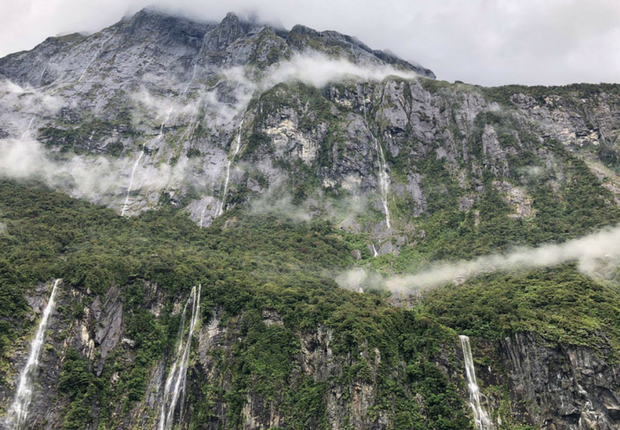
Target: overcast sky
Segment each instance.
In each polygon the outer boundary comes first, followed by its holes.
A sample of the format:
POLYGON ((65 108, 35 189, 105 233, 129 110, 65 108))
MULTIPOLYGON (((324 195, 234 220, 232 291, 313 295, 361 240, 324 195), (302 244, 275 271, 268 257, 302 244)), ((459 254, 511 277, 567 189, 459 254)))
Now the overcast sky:
POLYGON ((228 10, 241 14, 254 13, 263 19, 282 23, 287 29, 299 23, 321 30, 329 29, 356 36, 374 49, 388 49, 408 60, 417 62, 433 70, 439 78, 450 81, 457 80, 489 86, 514 83, 551 85, 578 82, 620 82, 620 0, 300 0, 0 0, 0 57, 16 51, 32 48, 49 36, 76 31, 96 31, 117 21, 125 14, 134 12, 147 5, 163 6, 197 19, 221 20, 228 10))

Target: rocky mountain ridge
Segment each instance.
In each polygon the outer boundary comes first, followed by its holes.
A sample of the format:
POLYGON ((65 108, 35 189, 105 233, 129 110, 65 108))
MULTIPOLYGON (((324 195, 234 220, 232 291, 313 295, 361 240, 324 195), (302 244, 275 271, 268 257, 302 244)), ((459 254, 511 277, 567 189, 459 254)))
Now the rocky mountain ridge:
MULTIPOLYGON (((550 305, 549 332, 560 334, 552 340, 528 325, 493 337, 475 326, 479 321, 449 305, 452 321, 423 299, 341 291, 323 270, 341 271, 354 264, 391 274, 416 270, 439 259, 471 258, 515 246, 566 240, 620 221, 620 86, 614 85, 485 88, 437 81, 432 71, 370 48, 353 37, 296 26, 289 31, 244 21, 230 13, 221 23, 197 22, 146 9, 96 34, 50 38, 34 49, 0 58, 0 157, 0 173, 11 180, 29 179, 111 209, 131 220, 55 193, 1 183, 3 201, 0 237, 8 257, 0 257, 0 275, 27 291, 23 321, 9 312, 0 319, 16 333, 2 358, 2 407, 6 411, 27 349, 29 334, 48 292, 44 280, 63 277, 59 311, 53 318, 40 375, 31 428, 156 428, 166 379, 173 363, 183 304, 192 285, 204 282, 203 311, 192 348, 185 401, 175 410, 179 428, 320 428, 343 429, 472 428, 462 352, 456 334, 469 333, 484 404, 498 429, 620 429, 616 336, 586 312, 587 327, 572 327, 557 312, 555 294, 536 295, 542 282, 518 280, 538 309, 550 305), (388 301, 405 303, 414 309, 393 308, 388 301), (269 225, 245 225, 248 216, 269 225)), ((503 310, 501 321, 523 318, 503 297, 482 307, 503 310)), ((611 288, 604 300, 594 294, 593 303, 613 306, 605 320, 615 322, 617 294, 611 288)), ((567 268, 568 277, 596 292, 607 291, 605 283, 591 285, 567 268)))

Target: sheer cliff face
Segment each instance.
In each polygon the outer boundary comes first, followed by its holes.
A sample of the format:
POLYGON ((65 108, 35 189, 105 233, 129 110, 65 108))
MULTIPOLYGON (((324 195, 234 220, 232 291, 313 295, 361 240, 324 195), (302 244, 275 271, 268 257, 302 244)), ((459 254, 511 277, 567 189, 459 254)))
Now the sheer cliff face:
MULTIPOLYGON (((47 179, 75 195, 133 214, 160 205, 162 200, 186 207, 191 218, 205 227, 227 209, 243 202, 263 201, 270 196, 287 194, 314 214, 330 215, 351 230, 386 236, 386 204, 396 231, 405 231, 415 217, 429 213, 429 200, 442 196, 439 188, 457 186, 455 206, 467 211, 475 202, 486 173, 496 178, 496 186, 514 207, 516 217, 530 217, 523 165, 516 166, 515 159, 531 158, 530 164, 560 176, 562 168, 544 145, 555 138, 568 150, 586 150, 594 154, 592 168, 614 194, 620 189, 618 178, 601 164, 599 155, 615 158, 620 116, 616 89, 586 94, 578 90, 533 97, 527 89, 515 89, 513 94, 503 94, 501 102, 481 88, 437 83, 431 71, 370 48, 351 37, 328 31, 320 33, 300 25, 286 31, 241 21, 231 13, 220 23, 199 23, 144 10, 137 15, 90 36, 76 34, 47 40, 32 51, 13 54, 0 61, 0 74, 4 76, 0 131, 5 138, 38 139, 50 152, 72 160, 83 169, 98 173, 94 184, 84 184, 72 169, 62 165, 71 180, 47 179), (375 216, 360 220, 354 210, 336 210, 346 198, 372 210, 375 216), (448 172, 441 185, 426 171, 432 158, 448 172)), ((390 245, 377 244, 383 253, 395 251, 390 245)))
MULTIPOLYGON (((479 209, 484 195, 495 193, 503 215, 523 229, 540 228, 542 240, 556 240, 555 231, 537 223, 549 212, 547 202, 568 207, 595 202, 602 210, 620 205, 620 181, 616 168, 620 150, 620 89, 615 85, 532 88, 521 87, 485 88, 436 81, 430 70, 368 47, 354 38, 330 31, 318 32, 300 25, 286 30, 241 21, 231 13, 220 23, 202 23, 145 10, 96 34, 50 38, 31 51, 13 54, 0 60, 0 155, 15 162, 0 164, 10 177, 39 179, 63 191, 129 215, 170 204, 181 209, 202 228, 227 217, 233 208, 258 214, 278 210, 300 219, 327 218, 349 233, 366 233, 368 249, 355 249, 355 259, 408 252, 439 236, 449 214, 463 216, 445 229, 486 228, 479 209), (585 200, 575 199, 577 177, 589 185, 585 200)), ((454 333, 422 319, 413 323, 389 320, 397 334, 375 349, 359 343, 357 354, 333 348, 334 330, 325 326, 291 327, 273 308, 245 310, 232 318, 213 305, 200 325, 192 350, 185 403, 178 409, 181 428, 289 428, 376 429, 409 428, 443 421, 441 404, 451 411, 449 422, 469 424, 462 355, 454 333), (270 353, 286 349, 292 358, 286 368, 271 369, 269 356, 255 369, 242 360, 260 338, 287 339, 270 353), (258 380, 273 369, 284 381, 275 391, 252 389, 235 391, 240 378, 258 380), (415 343, 397 328, 411 328, 436 341, 415 343), (389 392, 416 393, 407 404, 393 404, 389 392), (283 397, 284 390, 303 393, 298 397, 283 397), (294 421, 310 411, 315 420, 294 421), (414 409, 416 421, 400 412, 414 409), (429 386, 437 382, 437 395, 429 386)), ((99 295, 68 286, 59 299, 61 308, 81 310, 54 315, 39 381, 44 387, 34 404, 32 428, 61 428, 68 412, 91 415, 88 428, 97 429, 100 422, 114 423, 117 428, 150 428, 155 425, 166 371, 170 364, 170 346, 164 347, 146 367, 126 323, 128 312, 167 322, 178 313, 181 299, 170 305, 158 285, 144 280, 140 302, 129 302, 121 285, 99 295), (61 368, 74 361, 83 364, 105 389, 86 395, 82 410, 68 395, 58 395, 61 368), (146 387, 130 401, 133 387, 123 385, 122 368, 133 368, 146 387)), ((551 346, 535 335, 526 333, 500 341, 471 339, 479 381, 498 428, 513 423, 553 429, 620 429, 619 369, 585 347, 551 346)), ((16 343, 0 394, 5 407, 14 389, 12 383, 28 347, 25 337, 16 343)), ((42 288, 31 295, 32 317, 47 291, 42 288)))
MULTIPOLYGON (((404 346, 397 347, 390 335, 385 337, 379 349, 359 343, 359 357, 342 351, 335 330, 321 326, 293 334, 276 310, 251 311, 234 318, 222 319, 222 309, 209 309, 211 318, 201 323, 194 339, 183 401, 173 418, 180 428, 216 429, 221 428, 265 429, 276 427, 287 428, 375 429, 408 428, 440 422, 470 429, 463 352, 458 342, 444 338, 442 346, 431 353, 426 343, 433 345, 438 338, 437 328, 420 321, 415 324, 412 332, 399 335, 425 340, 416 346, 419 370, 413 370, 411 353, 404 346), (264 391, 261 369, 247 367, 246 355, 251 353, 258 332, 273 342, 272 354, 285 354, 281 340, 289 335, 295 349, 284 373, 270 374, 277 391, 264 391), (393 404, 385 404, 394 392, 417 392, 413 403, 403 405, 398 397, 392 398, 393 404), (237 392, 239 378, 253 379, 248 391, 237 392), (444 421, 437 421, 438 401, 442 402, 444 421), (449 393, 458 393, 463 403, 455 402, 449 393), (403 419, 402 407, 412 415, 403 419), (433 383, 425 388, 425 377, 433 383)), ((66 285, 59 299, 59 310, 53 317, 40 369, 37 375, 38 386, 33 399, 27 428, 40 429, 64 428, 75 407, 75 398, 66 395, 67 386, 73 383, 89 384, 94 390, 84 398, 79 414, 88 414, 88 429, 111 423, 117 428, 151 428, 157 425, 166 377, 174 357, 172 346, 147 368, 142 368, 139 341, 127 326, 128 315, 145 312, 161 319, 165 294, 154 284, 141 285, 145 292, 139 307, 128 308, 119 290, 114 286, 103 296, 85 294, 66 285), (132 383, 126 380, 128 374, 143 373, 144 383, 141 396, 131 400, 132 383), (92 376, 65 376, 78 367, 73 360, 92 376), (76 309, 88 302, 77 319, 62 309, 76 309)), ((618 365, 608 363, 597 353, 582 347, 552 346, 535 335, 524 333, 498 342, 473 338, 472 348, 482 395, 481 404, 492 418, 494 428, 540 428, 582 430, 591 429, 603 430, 616 429, 620 424, 618 365)), ((46 299, 47 290, 41 285, 29 299, 35 308, 46 299)), ((27 352, 25 343, 13 350, 13 365, 17 368, 27 352)), ((8 406, 13 389, 10 384, 1 387, 3 408, 8 406)), ((273 363, 264 362, 267 372, 274 372, 273 363)), ((180 298, 173 307, 179 312, 184 301, 180 298)))

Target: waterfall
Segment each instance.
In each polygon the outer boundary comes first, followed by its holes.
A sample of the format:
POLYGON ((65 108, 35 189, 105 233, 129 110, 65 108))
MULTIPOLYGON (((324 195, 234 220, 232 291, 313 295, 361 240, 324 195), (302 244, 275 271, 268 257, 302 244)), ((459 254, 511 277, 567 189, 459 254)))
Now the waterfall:
POLYGON ((26 421, 28 414, 28 409, 32 400, 34 379, 34 374, 38 366, 45 339, 45 333, 48 327, 50 317, 55 307, 55 298, 58 284, 62 280, 56 279, 50 297, 44 310, 35 336, 30 346, 30 350, 27 362, 20 374, 18 386, 14 400, 8 412, 6 421, 9 429, 22 429, 26 421))
POLYGON ((201 286, 199 285, 197 290, 194 286, 183 309, 179 332, 179 344, 176 351, 175 357, 164 386, 160 415, 159 430, 166 430, 171 429, 174 421, 174 413, 181 395, 185 389, 186 377, 190 351, 194 330, 199 318, 200 310, 200 304, 201 286), (186 314, 189 306, 191 306, 191 312, 188 336, 184 338, 186 314))
POLYGON ((388 230, 391 229, 390 213, 388 205, 389 185, 390 180, 383 150, 380 143, 372 131, 368 123, 365 96, 363 98, 364 118, 366 122, 368 131, 372 138, 377 154, 379 157, 379 177, 381 197, 386 223, 388 230))
POLYGON ((48 62, 45 66, 42 73, 41 74, 39 80, 39 87, 43 86, 42 85, 43 79, 48 68, 50 59, 48 62))
POLYGON ((138 166, 143 156, 145 151, 143 146, 140 154, 133 167, 127 192, 125 201, 121 212, 121 216, 124 216, 129 202, 130 193, 133 185, 135 173, 138 166))
MULTIPOLYGON (((232 155, 229 154, 226 167, 226 173, 225 175, 223 192, 221 200, 221 204, 216 213, 216 217, 223 215, 227 195, 230 178, 230 172, 232 164, 235 158, 238 154, 240 150, 241 144, 241 131, 244 123, 244 119, 242 119, 238 128, 237 134, 233 148, 232 155)), ((208 203, 206 203, 204 208, 201 214, 199 226, 203 228, 203 222, 204 216, 206 212, 208 203)))
POLYGON ((476 379, 475 371, 469 338, 468 336, 460 335, 459 337, 461 344, 464 358, 469 395, 469 404, 473 412, 476 430, 490 430, 494 428, 488 415, 482 407, 480 401, 481 394, 478 387, 476 379))
MULTIPOLYGON (((135 173, 140 162, 145 152, 145 147, 143 144, 142 150, 132 170, 129 186, 127 192, 126 198, 121 212, 121 216, 124 216, 129 202, 130 193, 133 185, 135 173)), ((156 138, 157 141, 161 141, 164 137, 164 129, 170 119, 171 114, 174 109, 174 104, 169 109, 166 114, 166 116, 160 125, 159 133, 156 138)), ((189 89, 195 78, 196 73, 197 69, 195 64, 193 71, 192 77, 178 97, 180 98, 184 97, 189 89)), ((106 42, 111 39, 113 35, 112 35, 107 39, 106 39, 95 56, 96 56, 106 42)))
POLYGON ((377 149, 378 147, 379 159, 379 164, 380 170, 379 175, 382 198, 382 202, 384 209, 385 216, 387 228, 391 229, 390 214, 387 200, 389 193, 389 180, 390 180, 388 172, 387 173, 386 163, 383 150, 378 140, 374 136, 371 132, 377 149))
POLYGON ((227 194, 230 176, 230 170, 232 163, 237 155, 240 149, 241 141, 241 130, 243 126, 243 119, 242 119, 239 126, 232 156, 228 159, 227 163, 225 180, 224 185, 224 189, 222 197, 222 201, 217 216, 219 216, 223 214, 227 194))
POLYGON ((114 35, 116 33, 113 33, 107 38, 103 41, 97 50, 92 58, 88 63, 80 75, 77 81, 78 82, 80 82, 87 71, 91 65, 95 60, 98 56, 103 48, 107 43, 114 35))
POLYGON ((33 123, 38 113, 41 109, 40 107, 39 107, 29 122, 29 123, 26 129, 22 135, 20 139, 21 140, 23 141, 28 135, 32 126, 33 123))
MULTIPOLYGON (((145 145, 143 144, 141 152, 133 167, 127 192, 125 201, 121 212, 121 216, 124 216, 129 202, 130 193, 132 189, 135 175, 138 166, 145 152, 145 145)), ((169 119, 173 109, 172 106, 168 111, 166 117, 160 126, 160 130, 158 135, 156 139, 159 141, 163 139, 164 133, 164 128, 169 119)))
POLYGON ((184 89, 179 97, 180 98, 185 96, 191 85, 195 79, 196 74, 197 70, 197 65, 195 64, 193 68, 193 71, 192 76, 186 87, 184 89))

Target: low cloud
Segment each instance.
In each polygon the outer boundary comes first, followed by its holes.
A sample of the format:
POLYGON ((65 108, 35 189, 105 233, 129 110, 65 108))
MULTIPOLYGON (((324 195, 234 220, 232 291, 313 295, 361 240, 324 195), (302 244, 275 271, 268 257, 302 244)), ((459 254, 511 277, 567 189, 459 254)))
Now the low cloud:
POLYGON ((52 187, 68 188, 75 188, 81 194, 89 194, 100 191, 104 191, 112 187, 116 182, 110 163, 106 158, 98 157, 87 159, 78 156, 74 156, 66 160, 60 161, 53 159, 48 152, 38 141, 29 139, 22 140, 14 139, 2 139, 0 143, 0 176, 15 179, 30 179, 39 180, 52 187))
POLYGON ((318 88, 323 87, 329 83, 338 82, 355 77, 367 80, 381 81, 389 76, 397 76, 408 79, 418 76, 414 72, 401 70, 389 65, 358 65, 341 58, 331 58, 324 54, 316 52, 307 52, 309 53, 295 55, 291 60, 279 63, 268 73, 267 81, 272 84, 294 80, 298 80, 318 88))
POLYGON ((306 200, 302 205, 294 205, 292 196, 287 194, 285 195, 276 197, 268 193, 267 195, 264 195, 250 201, 250 214, 255 215, 273 214, 278 215, 282 215, 289 219, 299 222, 308 221, 312 218, 311 214, 312 210, 310 202, 306 200))
POLYGON ((167 124, 176 122, 180 118, 192 114, 196 109, 197 101, 190 101, 182 102, 174 98, 168 98, 155 95, 143 88, 130 96, 132 100, 142 106, 155 115, 155 119, 158 124, 167 124))
MULTIPOLYGON (((103 156, 91 156, 73 155, 67 158, 60 159, 53 153, 48 150, 38 141, 31 139, 0 139, 0 177, 21 180, 38 180, 50 187, 60 189, 76 197, 91 198, 102 197, 106 194, 116 194, 122 188, 128 186, 129 180, 126 176, 121 175, 123 164, 133 164, 136 160, 127 158, 112 160, 103 156)), ((136 171, 136 184, 143 188, 151 190, 162 190, 171 183, 182 180, 189 165, 185 163, 180 163, 173 167, 167 164, 157 165, 146 165, 136 171)))
POLYGON ((520 248, 506 254, 499 254, 484 256, 468 261, 461 261, 454 263, 440 263, 429 269, 414 275, 393 278, 386 280, 386 285, 390 290, 399 291, 412 291, 430 288, 453 282, 463 282, 470 278, 483 273, 506 272, 556 266, 563 263, 576 262, 580 271, 588 275, 596 275, 617 264, 620 259, 620 227, 604 229, 596 233, 561 244, 549 244, 534 248, 520 248))
POLYGON ((23 87, 9 80, 4 80, 0 82, 0 97, 2 100, 2 105, 10 106, 14 109, 33 114, 42 111, 46 113, 55 113, 63 107, 64 103, 62 97, 46 94, 29 86, 23 87))
POLYGON ((375 272, 370 272, 358 267, 338 275, 335 280, 340 287, 349 290, 362 293, 369 290, 376 289, 380 289, 385 287, 385 280, 382 276, 375 272))
POLYGON ((329 220, 336 224, 348 224, 360 214, 368 212, 368 201, 365 197, 354 194, 342 196, 338 199, 326 198, 321 189, 317 189, 312 193, 299 202, 295 202, 295 198, 283 186, 273 186, 261 195, 252 198, 249 202, 249 214, 254 215, 270 214, 280 216, 296 222, 305 222, 317 218, 329 220))

